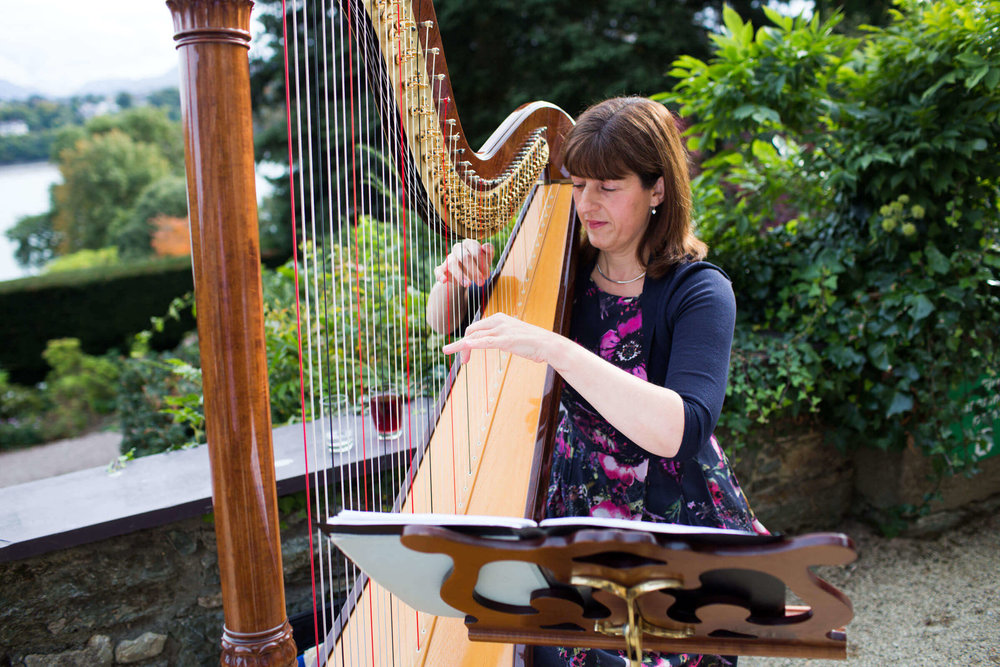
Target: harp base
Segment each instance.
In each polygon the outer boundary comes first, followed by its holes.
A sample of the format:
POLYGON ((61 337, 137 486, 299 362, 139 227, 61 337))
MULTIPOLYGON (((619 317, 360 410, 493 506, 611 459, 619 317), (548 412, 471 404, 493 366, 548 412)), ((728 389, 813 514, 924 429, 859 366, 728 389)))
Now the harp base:
POLYGON ((224 667, 290 667, 296 664, 296 648, 294 643, 291 625, 286 619, 282 624, 274 628, 260 632, 239 633, 224 627, 221 641, 222 649, 220 664, 224 667))

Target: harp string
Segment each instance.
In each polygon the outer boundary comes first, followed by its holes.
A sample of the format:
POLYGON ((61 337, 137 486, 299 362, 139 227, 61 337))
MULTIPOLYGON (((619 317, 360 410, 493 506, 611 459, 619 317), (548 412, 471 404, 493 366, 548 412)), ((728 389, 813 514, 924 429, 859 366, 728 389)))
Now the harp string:
MULTIPOLYGON (((297 252, 293 252, 293 281, 295 296, 296 334, 297 349, 299 360, 299 392, 305 474, 307 482, 305 486, 307 521, 309 525, 313 525, 312 499, 309 478, 309 460, 305 395, 305 379, 302 361, 303 356, 302 313, 300 294, 300 269, 297 252)), ((289 85, 287 10, 286 1, 282 0, 281 9, 283 72, 285 84, 285 109, 287 158, 289 166, 289 185, 292 222, 291 227, 293 248, 298 248, 298 241, 295 198, 295 183, 293 165, 294 160, 293 153, 290 92, 289 85)), ((317 578, 316 569, 317 559, 310 557, 310 581, 312 602, 314 645, 319 646, 319 623, 316 619, 320 618, 317 600, 317 578)), ((313 530, 308 530, 309 554, 317 553, 313 530)), ((322 574, 323 560, 319 558, 321 587, 324 580, 322 574)), ((325 609, 322 624, 326 623, 325 609)), ((325 600, 325 592, 321 588, 321 594, 325 600)))
MULTIPOLYGON (((404 21, 397 3, 394 16, 373 16, 373 26, 366 26, 361 3, 297 0, 283 18, 286 50, 291 43, 291 68, 286 51, 286 98, 294 91, 294 120, 288 111, 290 180, 297 249, 310 247, 301 257, 302 280, 296 283, 303 375, 300 387, 303 417, 310 417, 305 455, 312 478, 307 510, 320 519, 343 508, 388 510, 392 505, 385 489, 409 488, 404 510, 467 512, 467 481, 473 474, 483 437, 483 418, 473 419, 467 409, 449 401, 439 420, 450 422, 451 441, 445 449, 425 451, 427 474, 415 475, 414 452, 430 430, 428 401, 419 398, 441 394, 447 374, 424 375, 438 358, 431 350, 415 345, 424 314, 410 311, 409 289, 426 290, 433 279, 430 270, 460 238, 456 233, 430 234, 420 218, 436 221, 430 197, 420 199, 423 210, 417 211, 412 194, 420 187, 406 140, 441 132, 441 154, 432 156, 446 185, 459 175, 449 165, 463 165, 454 121, 409 112, 418 103, 408 86, 420 64, 414 59, 399 59, 394 83, 383 72, 379 44, 365 44, 376 30, 397 40, 397 53, 417 50, 425 54, 429 89, 440 101, 445 119, 452 103, 444 94, 444 75, 437 72, 438 52, 431 46, 430 25, 422 30, 399 29, 404 21), (376 463, 369 446, 379 444, 365 400, 379 389, 381 368, 409 400, 405 405, 406 444, 387 455, 392 464, 376 463), (333 471, 334 451, 343 439, 357 444, 361 453, 333 471), (373 278, 368 263, 401 269, 399 277, 373 278), (402 307, 401 317, 379 317, 402 307), (308 45, 315 43, 319 54, 315 59, 308 45), (372 121, 376 110, 383 122, 372 121), (451 461, 431 461, 443 455, 451 461)), ((351 665, 352 657, 369 653, 370 664, 392 664, 414 645, 419 646, 429 620, 379 590, 352 612, 368 621, 344 633, 330 659, 351 665), (390 646, 376 645, 375 636, 392 638, 390 646)), ((353 564, 319 538, 315 611, 320 640, 334 627, 337 608, 319 603, 345 594, 362 575, 353 564)), ((489 360, 452 381, 451 392, 463 394, 465 405, 480 405, 491 411, 509 354, 476 352, 489 360)), ((500 292, 499 310, 517 313, 518 297, 508 290, 500 292)), ((476 210, 482 215, 487 207, 485 190, 475 187, 476 210)), ((505 260, 516 270, 528 264, 523 250, 505 260)), ((506 240, 494 238, 498 254, 506 240)), ((447 304, 449 321, 455 304, 447 304)))

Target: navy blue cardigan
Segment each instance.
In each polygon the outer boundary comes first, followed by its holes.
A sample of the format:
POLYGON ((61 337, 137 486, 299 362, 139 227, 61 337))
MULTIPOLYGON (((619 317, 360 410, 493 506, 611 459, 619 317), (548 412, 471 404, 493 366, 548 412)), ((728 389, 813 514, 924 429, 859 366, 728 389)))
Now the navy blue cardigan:
MULTIPOLYGON (((678 264, 660 279, 646 277, 640 298, 647 377, 650 382, 672 389, 683 398, 685 423, 682 443, 675 459, 685 460, 694 456, 708 441, 717 423, 725 396, 736 311, 735 299, 729 278, 721 269, 705 261, 678 264)), ((601 334, 596 325, 600 320, 597 311, 598 303, 580 297, 590 279, 591 265, 578 274, 570 335, 590 350, 597 349, 596 342, 601 334)))

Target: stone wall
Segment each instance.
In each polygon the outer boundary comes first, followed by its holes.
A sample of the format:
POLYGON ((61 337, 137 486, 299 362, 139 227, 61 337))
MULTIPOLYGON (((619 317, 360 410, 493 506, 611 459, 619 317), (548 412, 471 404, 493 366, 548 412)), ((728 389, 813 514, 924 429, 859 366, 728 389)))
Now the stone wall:
POLYGON ((792 534, 804 532, 838 530, 844 518, 850 516, 863 519, 882 528, 899 530, 910 535, 934 534, 963 522, 968 516, 1000 505, 1000 455, 981 462, 978 474, 936 477, 930 460, 913 448, 890 451, 861 448, 844 454, 825 441, 822 426, 804 420, 797 422, 783 422, 771 427, 770 432, 755 432, 755 445, 740 450, 733 455, 733 467, 747 497, 759 518, 771 531, 792 534), (919 519, 899 522, 900 508, 924 505, 926 498, 931 498, 919 519))
POLYGON ((930 497, 925 513, 905 525, 904 532, 911 535, 934 535, 973 516, 1000 508, 1000 455, 980 462, 978 473, 972 476, 954 475, 938 478, 930 461, 912 446, 902 450, 885 451, 870 449, 859 450, 855 455, 856 473, 855 494, 852 500, 851 513, 875 523, 886 523, 894 520, 901 506, 921 506, 930 497))
MULTIPOLYGON (((223 621, 214 529, 209 517, 196 517, 22 560, 0 563, 0 666, 89 666, 124 664, 179 667, 217 664, 223 621)), ((283 529, 283 561, 288 614, 292 616, 312 609, 307 524, 301 519, 283 529)))
POLYGON ((797 423, 784 422, 754 436, 757 444, 739 451, 734 457, 733 467, 746 496, 761 522, 771 531, 792 534, 808 531, 836 529, 850 507, 854 486, 854 466, 852 458, 844 455, 824 441, 823 431, 811 422, 804 421, 797 423))

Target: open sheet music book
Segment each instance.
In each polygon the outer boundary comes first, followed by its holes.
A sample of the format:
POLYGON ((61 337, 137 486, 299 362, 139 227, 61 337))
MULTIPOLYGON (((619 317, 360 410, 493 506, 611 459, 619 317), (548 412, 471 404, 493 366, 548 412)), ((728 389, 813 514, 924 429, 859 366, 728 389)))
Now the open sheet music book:
MULTIPOLYGON (((444 554, 422 553, 406 548, 398 539, 408 526, 433 526, 445 528, 465 535, 488 539, 525 540, 570 534, 582 530, 618 530, 647 533, 666 539, 683 536, 685 540, 716 545, 767 543, 776 537, 752 535, 733 530, 593 517, 551 518, 538 522, 526 518, 441 514, 367 512, 344 510, 321 526, 336 546, 374 580, 415 609, 441 616, 464 617, 464 613, 445 603, 439 593, 441 585, 453 570, 452 558, 444 554)), ((480 570, 475 593, 496 602, 525 607, 529 606, 532 592, 551 586, 542 567, 533 563, 504 560, 488 564, 480 570)))
POLYGON ((545 519, 539 522, 524 518, 477 515, 463 515, 428 513, 399 513, 344 510, 324 523, 324 530, 329 533, 345 534, 400 533, 405 526, 424 525, 441 526, 467 533, 488 536, 516 535, 523 537, 532 537, 588 528, 629 530, 664 535, 679 535, 732 536, 737 538, 756 537, 736 530, 596 517, 565 517, 545 519))

